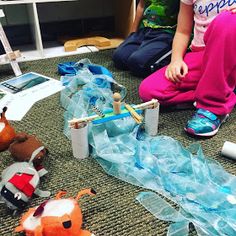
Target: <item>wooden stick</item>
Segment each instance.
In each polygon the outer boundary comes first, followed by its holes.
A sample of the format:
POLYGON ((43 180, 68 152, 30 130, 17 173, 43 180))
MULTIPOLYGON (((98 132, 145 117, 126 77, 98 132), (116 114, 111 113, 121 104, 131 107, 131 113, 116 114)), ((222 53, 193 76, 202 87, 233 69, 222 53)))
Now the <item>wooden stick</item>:
POLYGON ((98 115, 93 115, 93 116, 78 118, 80 119, 75 118, 69 121, 67 122, 69 122, 69 126, 72 127, 73 127, 75 123, 89 122, 99 117, 98 115))
MULTIPOLYGON (((158 100, 154 99, 151 100, 151 101, 143 103, 136 105, 133 106, 133 109, 143 109, 154 108, 159 105, 158 100)), ((77 121, 78 123, 85 122, 90 122, 100 117, 97 115, 93 115, 93 116, 78 118, 80 119, 75 118, 71 120, 68 121, 70 127, 74 127, 74 125, 77 121)))
POLYGON ((159 102, 158 104, 158 100, 154 99, 151 99, 153 100, 147 102, 136 105, 133 106, 134 109, 141 109, 156 108, 154 107, 158 106, 159 102))

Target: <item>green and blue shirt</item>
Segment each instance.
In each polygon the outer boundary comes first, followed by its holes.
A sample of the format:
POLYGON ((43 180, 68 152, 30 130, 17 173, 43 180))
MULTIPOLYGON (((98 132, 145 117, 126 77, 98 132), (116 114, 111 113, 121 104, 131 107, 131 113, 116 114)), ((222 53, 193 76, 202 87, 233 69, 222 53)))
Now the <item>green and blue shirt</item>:
POLYGON ((175 28, 177 20, 177 18, 179 7, 179 0, 145 0, 145 7, 142 20, 140 26, 141 28, 145 27, 156 28, 167 29, 171 29, 175 28))

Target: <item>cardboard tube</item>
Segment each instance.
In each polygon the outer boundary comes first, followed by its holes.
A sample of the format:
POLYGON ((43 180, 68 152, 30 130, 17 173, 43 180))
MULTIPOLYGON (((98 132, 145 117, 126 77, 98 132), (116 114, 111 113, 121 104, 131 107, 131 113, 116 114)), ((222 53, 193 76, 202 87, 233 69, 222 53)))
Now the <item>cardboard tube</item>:
POLYGON ((227 141, 226 141, 223 146, 221 152, 221 154, 232 159, 236 160, 236 143, 231 142, 227 141))
POLYGON ((79 159, 83 159, 89 156, 89 152, 88 135, 88 126, 87 124, 83 127, 79 128, 75 129, 76 128, 71 128, 71 139, 73 155, 74 157, 79 159))
POLYGON ((150 109, 146 109, 145 112, 145 131, 151 136, 156 136, 158 132, 159 115, 159 104, 157 107, 150 109))

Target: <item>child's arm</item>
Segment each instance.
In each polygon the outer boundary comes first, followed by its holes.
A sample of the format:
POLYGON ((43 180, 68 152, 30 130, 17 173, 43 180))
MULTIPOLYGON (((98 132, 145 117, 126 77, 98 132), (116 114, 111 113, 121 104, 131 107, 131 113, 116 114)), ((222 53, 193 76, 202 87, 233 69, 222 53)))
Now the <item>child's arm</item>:
POLYGON ((137 7, 136 12, 135 18, 133 23, 131 29, 130 33, 135 32, 136 32, 139 27, 140 22, 143 16, 144 8, 145 5, 144 0, 140 0, 137 7))
POLYGON ((193 6, 191 5, 187 5, 181 2, 180 7, 180 9, 178 17, 178 22, 176 31, 173 43, 173 47, 172 58, 170 58, 174 61, 178 60, 182 60, 188 46, 190 38, 192 32, 193 22, 193 6))
POLYGON ((168 66, 165 74, 167 78, 174 82, 180 82, 180 79, 184 77, 188 72, 188 69, 186 64, 184 63, 183 58, 188 46, 192 31, 193 23, 193 5, 188 5, 181 2, 180 4, 180 8, 178 18, 178 22, 176 31, 173 42, 172 49, 172 53, 171 62, 168 66))

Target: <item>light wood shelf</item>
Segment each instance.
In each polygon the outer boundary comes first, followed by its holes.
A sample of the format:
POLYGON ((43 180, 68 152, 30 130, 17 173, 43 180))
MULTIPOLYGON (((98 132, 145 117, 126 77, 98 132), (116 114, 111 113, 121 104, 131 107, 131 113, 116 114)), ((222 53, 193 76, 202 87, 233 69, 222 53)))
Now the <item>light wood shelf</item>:
MULTIPOLYGON (((56 7, 60 5, 57 4, 63 4, 64 10, 65 12, 71 9, 71 4, 75 4, 75 8, 83 0, 15 0, 11 1, 0 1, 0 9, 3 9, 6 19, 2 18, 0 19, 4 20, 6 26, 9 25, 18 24, 17 18, 11 14, 11 19, 13 18, 14 23, 9 23, 8 18, 8 11, 18 5, 25 5, 19 8, 21 12, 23 7, 27 14, 27 23, 31 29, 31 36, 33 39, 32 45, 19 45, 14 48, 21 50, 22 56, 18 61, 26 61, 46 58, 59 56, 72 55, 87 52, 95 51, 110 48, 114 48, 118 46, 128 34, 130 30, 131 25, 134 19, 135 12, 136 6, 136 0, 109 0, 110 7, 112 10, 112 18, 114 15, 114 31, 111 38, 107 37, 112 41, 111 46, 103 48, 97 48, 90 46, 79 48, 73 52, 65 52, 64 47, 57 42, 44 42, 42 36, 42 30, 41 26, 45 20, 50 21, 51 15, 40 10, 42 6, 46 8, 51 6, 56 7), (66 9, 68 5, 70 9, 66 9)), ((99 0, 93 2, 101 7, 100 12, 104 11, 105 5, 106 0, 99 0), (98 1, 102 3, 99 5, 98 3, 98 1)), ((98 9, 91 9, 91 0, 87 3, 87 7, 93 12, 100 10, 98 9)), ((83 2, 83 8, 86 8, 86 1, 83 2)), ((86 9, 83 13, 83 17, 86 17, 86 9)), ((79 19, 80 15, 77 15, 78 19, 79 19)), ((55 7, 55 12, 57 10, 55 7)))

